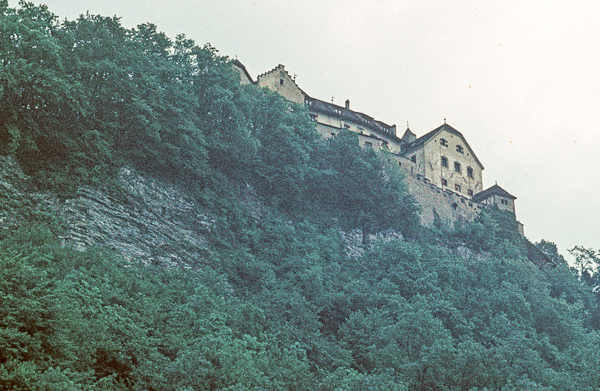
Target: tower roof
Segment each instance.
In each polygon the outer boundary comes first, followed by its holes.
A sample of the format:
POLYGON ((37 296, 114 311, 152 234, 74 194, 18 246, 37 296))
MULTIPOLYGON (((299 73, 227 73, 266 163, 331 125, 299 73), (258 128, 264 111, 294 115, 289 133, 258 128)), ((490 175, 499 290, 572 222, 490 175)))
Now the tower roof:
POLYGON ((416 141, 416 136, 407 126, 407 128, 404 134, 401 139, 406 142, 411 142, 416 141))
POLYGON ((514 199, 518 198, 512 195, 496 184, 495 185, 483 191, 476 194, 472 197, 473 202, 479 202, 483 200, 488 198, 493 195, 497 195, 514 200, 514 199))

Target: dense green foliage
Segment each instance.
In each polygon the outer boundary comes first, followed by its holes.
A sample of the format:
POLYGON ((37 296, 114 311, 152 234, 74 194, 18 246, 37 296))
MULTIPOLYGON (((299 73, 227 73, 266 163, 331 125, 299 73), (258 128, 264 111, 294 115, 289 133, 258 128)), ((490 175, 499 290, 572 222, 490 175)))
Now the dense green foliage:
POLYGON ((35 208, 33 199, 3 201, 0 209, 22 209, 22 230, 0 234, 0 389, 29 390, 533 390, 600 390, 599 254, 589 249, 574 248, 580 273, 569 268, 550 242, 537 246, 559 266, 544 271, 524 259, 524 244, 510 215, 493 209, 450 233, 424 229, 418 225, 418 212, 397 170, 386 166, 375 152, 359 148, 355 135, 346 132, 327 142, 321 141, 305 109, 267 91, 240 85, 226 58, 181 36, 173 42, 148 23, 127 31, 117 19, 88 15, 60 23, 45 7, 24 3, 17 10, 0 0, 0 146, 3 154, 13 154, 38 186, 68 196, 79 184, 109 180, 118 167, 126 164, 182 186, 214 220, 210 237, 210 267, 189 259, 186 268, 126 262, 102 248, 80 252, 60 246, 60 225, 49 213, 35 208), (249 184, 265 207, 260 218, 254 218, 239 196, 249 184), (362 254, 348 251, 343 231, 363 232, 362 254), (392 229, 403 237, 369 244, 370 235, 392 229))
POLYGON ((255 230, 255 249, 222 251, 214 260, 213 269, 165 268, 157 265, 127 264, 97 250, 82 253, 60 247, 55 235, 40 226, 21 231, 0 242, 0 331, 0 389, 135 389, 139 390, 272 389, 317 390, 353 389, 406 390, 595 390, 599 384, 600 340, 592 322, 597 301, 564 265, 546 272, 521 259, 467 258, 439 247, 396 240, 378 243, 361 258, 348 258, 338 230, 272 219, 255 230))

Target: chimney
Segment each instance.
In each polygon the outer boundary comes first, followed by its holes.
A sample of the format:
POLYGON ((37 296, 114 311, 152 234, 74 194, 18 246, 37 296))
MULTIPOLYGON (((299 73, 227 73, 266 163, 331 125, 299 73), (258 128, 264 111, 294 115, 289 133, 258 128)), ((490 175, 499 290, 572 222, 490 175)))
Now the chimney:
POLYGON ((347 100, 345 102, 345 108, 349 110, 350 108, 350 102, 351 101, 347 100))

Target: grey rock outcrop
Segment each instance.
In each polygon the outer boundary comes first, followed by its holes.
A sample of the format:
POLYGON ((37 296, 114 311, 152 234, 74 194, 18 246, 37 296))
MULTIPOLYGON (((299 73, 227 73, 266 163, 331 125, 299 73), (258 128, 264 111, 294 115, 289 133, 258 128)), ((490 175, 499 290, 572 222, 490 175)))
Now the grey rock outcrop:
POLYGON ((35 218, 28 218, 29 210, 48 211, 48 215, 58 219, 63 228, 59 234, 63 244, 82 250, 92 247, 98 247, 108 249, 128 260, 140 260, 144 262, 155 262, 166 265, 179 263, 190 264, 204 263, 208 254, 206 235, 211 228, 212 220, 205 215, 199 205, 174 186, 141 174, 128 167, 121 168, 115 186, 107 187, 81 186, 74 197, 63 201, 49 194, 37 193, 30 185, 30 179, 22 171, 13 157, 0 157, 0 194, 5 201, 0 208, 0 222, 4 231, 35 222, 35 218))
POLYGON ((207 242, 204 236, 210 228, 211 222, 209 218, 202 214, 198 205, 189 199, 178 189, 162 182, 139 174, 135 170, 125 167, 120 170, 117 183, 120 190, 111 192, 88 186, 79 187, 76 197, 56 205, 58 214, 67 226, 67 231, 62 239, 65 244, 83 250, 91 246, 99 246, 110 249, 130 260, 137 259, 164 264, 201 262, 207 253, 207 242))

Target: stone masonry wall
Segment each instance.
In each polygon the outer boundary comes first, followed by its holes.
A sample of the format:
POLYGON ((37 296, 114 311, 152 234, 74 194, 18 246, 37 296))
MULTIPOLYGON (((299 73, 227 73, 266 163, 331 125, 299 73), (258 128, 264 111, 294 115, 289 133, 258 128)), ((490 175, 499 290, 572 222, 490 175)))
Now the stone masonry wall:
POLYGON ((481 209, 480 205, 471 201, 467 198, 447 189, 443 190, 433 184, 421 175, 415 175, 405 171, 405 182, 409 190, 421 208, 420 218, 423 225, 429 227, 433 226, 437 213, 442 229, 452 229, 457 221, 471 221, 475 219, 481 209))

